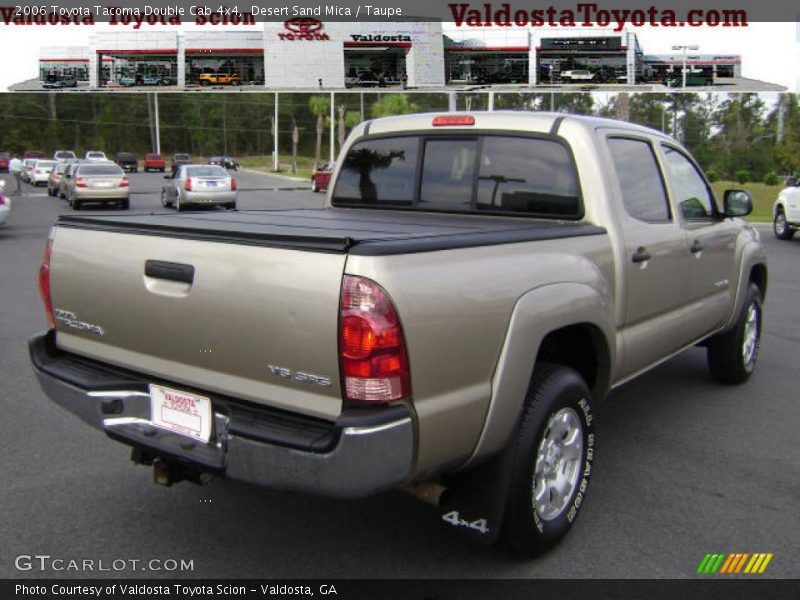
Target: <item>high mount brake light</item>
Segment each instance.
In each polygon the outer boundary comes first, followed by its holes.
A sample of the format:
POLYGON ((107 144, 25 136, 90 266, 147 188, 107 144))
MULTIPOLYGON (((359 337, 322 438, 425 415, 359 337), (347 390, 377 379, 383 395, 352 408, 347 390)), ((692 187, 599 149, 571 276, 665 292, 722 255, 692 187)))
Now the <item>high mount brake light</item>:
POLYGON ((447 115, 445 116, 438 116, 433 119, 432 124, 434 126, 475 126, 475 118, 471 115, 447 115))
POLYGON ((402 326, 393 304, 387 293, 375 282, 365 278, 345 275, 343 281, 340 303, 339 350, 345 400, 361 403, 383 404, 408 398, 411 394, 411 385, 409 361, 402 326))

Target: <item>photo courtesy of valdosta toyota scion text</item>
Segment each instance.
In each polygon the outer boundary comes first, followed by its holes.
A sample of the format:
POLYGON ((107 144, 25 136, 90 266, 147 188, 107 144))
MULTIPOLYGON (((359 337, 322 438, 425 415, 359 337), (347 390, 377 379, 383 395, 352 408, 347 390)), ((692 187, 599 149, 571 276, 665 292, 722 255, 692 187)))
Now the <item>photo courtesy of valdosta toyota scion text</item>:
MULTIPOLYGON (((800 349, 797 260, 800 219, 800 106, 796 23, 758 20, 734 7, 654 7, 647 23, 615 6, 597 7, 592 24, 564 16, 577 7, 453 4, 441 18, 399 5, 184 6, 0 8, 0 50, 9 58, 0 75, 0 208, 0 380, 4 460, 0 502, 6 509, 0 567, 10 597, 276 596, 447 597, 461 579, 498 581, 495 593, 526 597, 510 580, 576 579, 593 591, 602 579, 690 579, 757 596, 755 580, 798 579, 800 455, 794 357, 800 349), (377 593, 349 587, 345 579, 405 579, 377 593)), ((462 597, 487 596, 478 584, 462 597)))

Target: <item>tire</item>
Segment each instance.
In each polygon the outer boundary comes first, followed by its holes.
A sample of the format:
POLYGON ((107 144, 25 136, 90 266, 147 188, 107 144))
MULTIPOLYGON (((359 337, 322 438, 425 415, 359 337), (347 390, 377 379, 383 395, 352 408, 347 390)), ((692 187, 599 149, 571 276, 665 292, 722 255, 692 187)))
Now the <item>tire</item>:
POLYGON ((311 185, 311 191, 314 193, 318 193, 319 191, 319 189, 316 180, 312 178, 311 185))
POLYGON ((123 210, 128 210, 130 207, 130 201, 131 200, 127 199, 120 202, 120 208, 123 210))
POLYGON ((164 208, 166 208, 171 205, 167 202, 166 192, 162 190, 161 197, 161 203, 164 208))
POLYGON ((177 194, 174 202, 174 206, 175 210, 179 212, 183 211, 183 207, 184 208, 181 204, 180 199, 180 194, 177 194))
POLYGON ((528 557, 539 555, 554 546, 568 533, 585 501, 594 458, 594 446, 595 440, 591 393, 583 379, 575 370, 560 365, 540 364, 535 367, 516 437, 512 439, 513 453, 509 493, 502 533, 505 542, 514 553, 528 557), (549 477, 543 476, 549 467, 549 477), (562 494, 554 494, 559 488, 562 494))
POLYGON ((226 210, 235 210, 236 208, 236 204, 234 201, 233 203, 229 203, 225 205, 226 210))
POLYGON ((81 209, 81 204, 80 200, 74 199, 70 196, 68 200, 69 203, 73 210, 78 211, 81 209))
POLYGON ((761 291, 752 281, 749 285, 741 312, 734 326, 729 330, 710 339, 707 345, 708 366, 712 375, 717 381, 727 384, 739 384, 745 382, 753 374, 757 361, 760 345, 762 313, 763 309, 761 291))
POLYGON ((783 209, 779 207, 775 215, 773 223, 773 230, 775 237, 781 240, 791 240, 793 237, 795 232, 789 228, 783 209))

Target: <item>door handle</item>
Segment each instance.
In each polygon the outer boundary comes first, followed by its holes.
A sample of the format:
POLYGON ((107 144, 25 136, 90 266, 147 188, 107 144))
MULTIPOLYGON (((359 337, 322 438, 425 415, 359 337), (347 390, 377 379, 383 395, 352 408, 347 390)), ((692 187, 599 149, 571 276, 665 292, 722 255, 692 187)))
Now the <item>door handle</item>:
POLYGON ((690 252, 694 254, 697 254, 703 251, 704 247, 703 246, 699 241, 700 240, 695 240, 690 248, 690 252))
POLYGON ((644 247, 639 247, 632 257, 632 263, 641 263, 649 261, 651 258, 651 256, 644 247))
POLYGON ((148 277, 185 283, 192 284, 195 270, 192 265, 154 260, 147 260, 145 264, 145 275, 148 277))

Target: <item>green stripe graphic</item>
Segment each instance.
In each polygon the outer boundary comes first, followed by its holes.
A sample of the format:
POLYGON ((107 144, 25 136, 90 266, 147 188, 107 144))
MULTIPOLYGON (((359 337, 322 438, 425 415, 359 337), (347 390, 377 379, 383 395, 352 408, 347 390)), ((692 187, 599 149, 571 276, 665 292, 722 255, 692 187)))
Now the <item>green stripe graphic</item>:
POLYGON ((727 555, 725 553, 721 553, 716 561, 710 571, 710 573, 716 573, 719 568, 722 564, 727 555))
POLYGON ((699 573, 703 573, 712 555, 710 554, 706 554, 704 558, 701 562, 696 572, 699 573))

